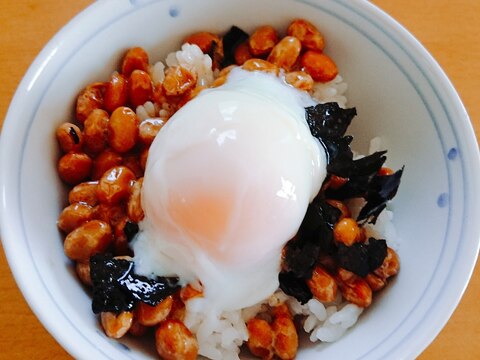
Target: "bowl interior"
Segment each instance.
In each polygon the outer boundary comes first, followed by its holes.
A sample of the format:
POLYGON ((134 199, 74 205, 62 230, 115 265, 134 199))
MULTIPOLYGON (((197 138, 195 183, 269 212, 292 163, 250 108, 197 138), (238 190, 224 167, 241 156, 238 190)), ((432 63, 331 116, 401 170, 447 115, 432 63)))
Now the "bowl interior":
POLYGON ((153 61, 164 59, 168 53, 179 48, 181 41, 187 34, 200 30, 224 32, 233 24, 250 31, 265 23, 284 29, 291 19, 298 17, 306 18, 318 26, 327 40, 326 52, 334 58, 348 86, 348 105, 357 107, 358 114, 348 132, 355 136, 354 148, 366 153, 370 139, 379 136, 388 152, 387 165, 393 168, 405 167, 404 178, 392 206, 402 270, 390 286, 376 298, 372 307, 362 315, 358 324, 336 343, 310 346, 300 351, 299 359, 315 359, 320 353, 327 358, 395 358, 416 356, 435 336, 451 314, 468 280, 478 249, 478 226, 466 221, 466 214, 478 214, 478 206, 470 201, 478 182, 478 157, 476 143, 465 112, 455 93, 439 68, 418 43, 388 17, 366 2, 341 0, 333 1, 253 0, 239 2, 201 1, 138 1, 117 0, 96 3, 75 19, 45 48, 24 79, 12 104, 4 129, 2 148, 12 152, 8 159, 2 158, 2 184, 5 190, 2 220, 2 236, 12 269, 29 303, 46 326, 67 350, 79 357, 140 359, 152 355, 152 349, 132 341, 115 342, 105 337, 91 311, 89 292, 79 284, 63 251, 61 237, 56 227, 56 220, 65 202, 65 190, 56 173, 57 146, 53 133, 59 124, 73 119, 74 102, 78 92, 92 81, 107 80, 126 49, 133 46, 143 46, 153 61), (253 7, 256 17, 250 16, 253 7))

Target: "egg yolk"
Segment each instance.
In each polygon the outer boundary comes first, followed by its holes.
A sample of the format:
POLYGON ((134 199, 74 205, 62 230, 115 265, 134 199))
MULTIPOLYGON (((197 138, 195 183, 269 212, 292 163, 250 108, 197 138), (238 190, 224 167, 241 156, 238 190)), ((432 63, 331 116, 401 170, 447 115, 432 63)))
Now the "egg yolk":
POLYGON ((230 217, 233 211, 233 199, 227 195, 212 193, 205 190, 196 189, 198 192, 187 198, 184 194, 175 193, 170 195, 168 203, 168 213, 177 226, 185 230, 191 240, 195 242, 198 246, 208 253, 217 258, 221 258, 223 254, 221 250, 223 247, 221 243, 229 225, 230 217))

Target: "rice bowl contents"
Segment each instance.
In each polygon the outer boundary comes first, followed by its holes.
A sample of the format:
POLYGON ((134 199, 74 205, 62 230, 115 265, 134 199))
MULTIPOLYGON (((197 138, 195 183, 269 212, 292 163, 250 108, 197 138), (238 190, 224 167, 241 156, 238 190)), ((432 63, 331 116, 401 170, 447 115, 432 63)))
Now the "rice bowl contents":
POLYGON ((142 48, 131 48, 125 55, 120 73, 114 72, 110 82, 90 84, 77 98, 77 124, 62 124, 56 134, 64 154, 59 162, 59 176, 72 187, 69 196, 70 205, 60 214, 58 226, 66 235, 64 246, 66 255, 76 262, 77 273, 84 284, 93 287, 93 311, 100 315, 102 325, 108 337, 143 336, 149 327, 155 327, 156 350, 163 359, 192 359, 200 355, 213 359, 238 359, 242 345, 258 358, 294 359, 298 349, 298 327, 308 333, 311 341, 333 342, 354 325, 362 310, 371 304, 373 293, 385 287, 388 278, 399 272, 399 260, 394 250, 387 245, 381 225, 390 224, 391 212, 385 209, 397 190, 403 170, 393 171, 385 167, 385 151, 377 151, 365 156, 355 156, 350 148, 352 137, 345 134, 357 110, 346 108, 345 85, 332 59, 323 53, 325 42, 319 31, 307 21, 298 19, 291 23, 283 40, 271 26, 259 27, 251 36, 235 26, 222 37, 204 31, 188 37, 181 50, 168 55, 165 63, 149 64, 148 55, 142 48), (168 346, 175 336, 179 344, 174 350, 168 346))

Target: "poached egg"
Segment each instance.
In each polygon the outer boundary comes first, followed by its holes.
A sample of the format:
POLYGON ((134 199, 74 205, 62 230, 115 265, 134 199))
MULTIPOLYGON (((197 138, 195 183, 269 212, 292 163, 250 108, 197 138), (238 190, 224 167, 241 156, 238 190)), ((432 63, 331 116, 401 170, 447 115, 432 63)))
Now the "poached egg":
POLYGON ((326 157, 322 146, 311 134, 305 119, 305 107, 314 104, 309 95, 293 88, 274 75, 261 72, 250 72, 237 68, 231 71, 225 84, 219 87, 203 91, 174 114, 156 137, 150 149, 143 184, 142 201, 145 217, 140 226, 142 230, 133 244, 137 272, 148 275, 179 276, 181 283, 201 283, 204 297, 213 311, 229 311, 248 307, 270 296, 278 287, 282 248, 298 231, 309 204, 317 194, 326 175, 326 157))

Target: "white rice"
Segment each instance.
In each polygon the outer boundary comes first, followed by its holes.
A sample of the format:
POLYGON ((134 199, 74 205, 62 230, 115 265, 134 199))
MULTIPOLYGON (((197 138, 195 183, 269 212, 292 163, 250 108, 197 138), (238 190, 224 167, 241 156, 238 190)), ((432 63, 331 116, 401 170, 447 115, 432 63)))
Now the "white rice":
POLYGON ((313 89, 310 93, 313 99, 314 99, 320 103, 337 102, 341 108, 346 108, 347 100, 346 96, 344 95, 347 89, 347 83, 343 81, 342 75, 337 75, 336 78, 329 82, 325 83, 315 82, 313 89))
POLYGON ((198 46, 186 43, 182 45, 181 50, 169 54, 166 59, 166 64, 170 67, 179 65, 196 74, 197 76, 197 86, 207 86, 211 85, 214 79, 212 68, 212 60, 209 55, 204 54, 198 46))
MULTIPOLYGON (((293 315, 300 319, 304 331, 309 334, 310 342, 334 342, 343 336, 357 321, 363 310, 359 307, 342 300, 340 293, 334 303, 324 304, 314 298, 302 305, 295 298, 288 296, 278 289, 271 297, 260 303, 245 309, 217 314, 211 312, 204 298, 195 298, 187 301, 186 306, 185 324, 196 336, 199 346, 199 355, 215 360, 230 360, 239 359, 241 345, 249 338, 246 323, 249 319, 267 311, 269 307, 283 303, 287 304, 293 315)), ((212 59, 203 53, 197 45, 184 44, 180 50, 169 54, 166 59, 165 64, 159 61, 150 67, 150 74, 155 85, 161 84, 165 77, 166 68, 180 65, 193 72, 198 76, 198 86, 210 86, 219 72, 212 71, 212 59)), ((347 85, 339 74, 335 79, 327 83, 316 83, 310 94, 318 103, 337 102, 341 108, 345 108, 347 103, 345 95, 347 85)), ((391 241, 397 237, 392 222, 393 212, 386 210, 379 216, 375 226, 367 225, 367 235, 389 239, 389 246, 396 248, 395 243, 391 241)), ((175 110, 167 103, 159 105, 148 102, 136 108, 137 116, 142 120, 158 117, 167 120, 175 110)), ((380 139, 373 139, 370 150, 376 151, 380 149, 381 143, 380 139)), ((363 205, 361 200, 353 200, 348 205, 358 209, 363 205)), ((353 209, 353 214, 358 214, 358 210, 353 209)))

